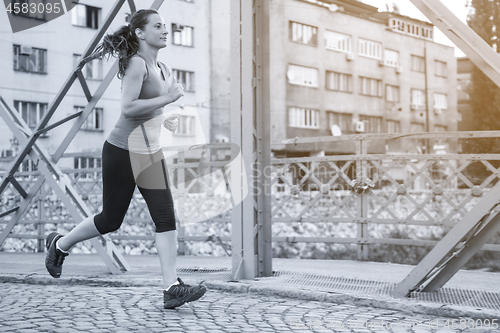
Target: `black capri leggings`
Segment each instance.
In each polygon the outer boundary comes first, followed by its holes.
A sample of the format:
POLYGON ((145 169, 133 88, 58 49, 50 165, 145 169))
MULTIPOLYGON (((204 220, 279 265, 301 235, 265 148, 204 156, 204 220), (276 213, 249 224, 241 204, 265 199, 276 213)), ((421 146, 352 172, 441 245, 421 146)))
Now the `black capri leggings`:
POLYGON ((166 163, 161 150, 151 155, 135 154, 111 144, 106 140, 103 146, 102 157, 103 201, 103 208, 100 214, 94 216, 94 223, 98 231, 103 234, 118 230, 122 223, 131 201, 136 184, 147 204, 151 216, 155 224, 157 233, 176 230, 175 216, 172 196, 168 185, 166 163), (137 167, 140 163, 144 167, 137 167))

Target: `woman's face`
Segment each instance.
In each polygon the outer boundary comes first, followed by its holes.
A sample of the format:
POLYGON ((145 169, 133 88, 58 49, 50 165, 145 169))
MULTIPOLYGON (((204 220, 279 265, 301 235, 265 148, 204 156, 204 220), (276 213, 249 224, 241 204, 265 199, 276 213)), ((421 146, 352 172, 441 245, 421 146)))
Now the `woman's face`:
POLYGON ((167 38, 168 32, 166 26, 162 17, 158 14, 151 14, 148 18, 148 22, 143 31, 143 37, 146 43, 153 47, 158 48, 158 49, 163 48, 167 46, 167 38))

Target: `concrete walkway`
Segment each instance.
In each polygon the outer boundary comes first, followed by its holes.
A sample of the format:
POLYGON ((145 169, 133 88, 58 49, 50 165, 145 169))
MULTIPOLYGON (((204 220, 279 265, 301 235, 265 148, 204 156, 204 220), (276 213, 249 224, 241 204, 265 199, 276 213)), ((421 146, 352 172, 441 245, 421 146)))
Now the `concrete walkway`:
MULTIPOLYGON (((179 256, 177 265, 178 275, 188 283, 203 282, 208 288, 243 293, 254 293, 283 296, 298 299, 313 300, 341 304, 364 305, 388 309, 404 309, 410 312, 453 317, 500 318, 500 302, 491 301, 483 307, 452 304, 442 297, 430 297, 432 302, 425 299, 394 298, 387 294, 380 293, 380 286, 385 286, 389 289, 406 277, 413 267, 409 265, 341 260, 329 260, 273 259, 274 276, 252 280, 230 281, 231 257, 179 256), (361 282, 353 288, 344 288, 343 284, 355 284, 361 282), (371 284, 378 288, 367 289, 359 287, 371 284), (330 281, 342 281, 336 284, 330 281)), ((118 275, 111 275, 98 255, 72 254, 66 258, 61 279, 54 279, 46 272, 44 264, 45 253, 10 253, 0 252, 0 282, 12 282, 36 284, 75 284, 124 287, 131 286, 149 286, 161 288, 162 284, 159 260, 156 255, 140 256, 125 256, 132 270, 118 275)), ((487 293, 488 297, 500 295, 500 273, 461 270, 443 287, 455 295, 467 295, 480 294, 479 299, 487 293)))

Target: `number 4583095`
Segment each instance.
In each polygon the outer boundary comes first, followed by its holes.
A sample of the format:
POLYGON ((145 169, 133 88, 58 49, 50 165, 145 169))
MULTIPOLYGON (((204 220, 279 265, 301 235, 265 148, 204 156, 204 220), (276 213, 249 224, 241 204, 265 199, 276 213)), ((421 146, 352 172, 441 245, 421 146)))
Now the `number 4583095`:
POLYGON ((44 3, 14 3, 13 6, 10 2, 6 8, 6 11, 10 14, 14 13, 15 14, 23 13, 24 14, 28 14, 28 13, 32 14, 39 13, 37 14, 46 13, 51 13, 53 12, 57 14, 61 11, 60 3, 53 3, 55 4, 48 3, 44 4, 44 3))

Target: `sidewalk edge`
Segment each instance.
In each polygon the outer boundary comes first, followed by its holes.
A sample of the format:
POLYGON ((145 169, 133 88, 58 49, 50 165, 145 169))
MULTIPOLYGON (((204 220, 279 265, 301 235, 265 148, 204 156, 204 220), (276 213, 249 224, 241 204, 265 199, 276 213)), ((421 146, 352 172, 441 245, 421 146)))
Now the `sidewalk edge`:
MULTIPOLYGON (((246 280, 230 282, 215 280, 206 281, 200 278, 186 278, 186 280, 194 280, 198 283, 203 283, 208 289, 239 293, 253 293, 268 296, 276 296, 309 301, 315 301, 358 306, 366 306, 398 311, 410 314, 418 313, 437 316, 454 317, 465 317, 477 319, 491 319, 500 317, 500 311, 496 310, 425 302, 406 299, 387 298, 383 299, 371 298, 367 296, 360 296, 343 293, 317 291, 301 288, 255 284, 250 280, 246 280)), ((151 281, 151 279, 136 279, 125 282, 121 281, 105 280, 98 278, 80 278, 72 277, 56 279, 48 277, 28 275, 24 276, 14 275, 0 275, 0 283, 19 283, 39 285, 80 285, 106 287, 161 287, 161 281, 151 281)))

